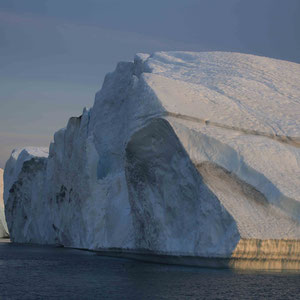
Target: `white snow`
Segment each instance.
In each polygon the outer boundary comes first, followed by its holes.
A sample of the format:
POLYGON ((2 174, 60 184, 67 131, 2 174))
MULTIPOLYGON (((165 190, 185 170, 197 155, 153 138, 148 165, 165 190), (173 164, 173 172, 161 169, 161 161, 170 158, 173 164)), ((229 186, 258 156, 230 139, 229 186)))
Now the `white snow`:
MULTIPOLYGON (((299 161, 300 133, 300 68, 298 64, 257 56, 234 53, 175 53, 158 53, 148 60, 147 64, 151 67, 153 73, 146 74, 147 82, 169 113, 178 114, 195 118, 193 122, 184 122, 188 127, 212 136, 218 135, 218 139, 236 149, 249 166, 261 172, 280 190, 287 196, 300 201, 300 187, 299 183, 300 173, 299 161), (287 147, 271 140, 276 139, 276 135, 282 136, 295 143, 297 147, 287 147), (204 120, 212 126, 204 126, 204 120), (269 135, 270 139, 262 138, 269 135), (221 130, 232 128, 235 130, 221 130), (248 130, 249 134, 245 135, 248 130)), ((239 172, 230 168, 231 162, 227 160, 228 170, 239 172)), ((265 193, 271 192, 268 187, 265 193)), ((245 181, 250 180, 241 176, 245 181)), ((258 182, 254 187, 258 188, 258 182)))
POLYGON ((159 52, 150 56, 146 54, 137 54, 133 62, 119 62, 115 71, 107 75, 102 88, 96 95, 94 106, 89 110, 84 109, 82 117, 70 119, 66 128, 56 132, 46 160, 47 151, 34 149, 13 152, 5 168, 5 198, 8 214, 7 218, 12 240, 22 242, 59 243, 67 246, 92 249, 116 248, 129 249, 146 249, 156 253, 181 254, 210 257, 230 257, 238 244, 246 239, 258 240, 283 239, 296 240, 300 238, 300 64, 244 54, 217 52, 198 53, 184 52, 159 52))

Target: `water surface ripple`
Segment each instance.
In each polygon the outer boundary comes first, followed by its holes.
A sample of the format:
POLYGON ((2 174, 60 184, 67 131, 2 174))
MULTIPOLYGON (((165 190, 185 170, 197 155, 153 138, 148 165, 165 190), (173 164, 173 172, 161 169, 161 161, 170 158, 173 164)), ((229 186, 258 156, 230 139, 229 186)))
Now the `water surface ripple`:
POLYGON ((97 256, 95 253, 70 249, 29 245, 20 245, 0 242, 0 299, 139 299, 258 299, 300 299, 300 273, 291 273, 241 272, 226 270, 206 269, 145 263, 131 260, 97 256))

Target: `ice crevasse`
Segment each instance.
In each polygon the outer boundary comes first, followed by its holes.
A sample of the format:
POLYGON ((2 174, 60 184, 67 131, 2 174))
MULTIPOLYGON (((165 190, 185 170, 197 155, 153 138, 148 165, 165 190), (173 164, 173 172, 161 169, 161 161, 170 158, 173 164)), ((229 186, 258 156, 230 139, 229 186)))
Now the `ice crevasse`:
POLYGON ((155 261, 206 266, 225 266, 241 268, 300 269, 300 64, 252 55, 222 52, 158 52, 151 55, 137 54, 132 62, 119 62, 115 71, 106 75, 102 88, 96 95, 94 105, 90 110, 84 109, 81 117, 71 117, 66 127, 56 132, 48 150, 31 147, 14 151, 6 164, 4 178, 4 196, 6 219, 12 241, 24 243, 59 244, 69 247, 97 250, 103 254, 133 257, 155 261))

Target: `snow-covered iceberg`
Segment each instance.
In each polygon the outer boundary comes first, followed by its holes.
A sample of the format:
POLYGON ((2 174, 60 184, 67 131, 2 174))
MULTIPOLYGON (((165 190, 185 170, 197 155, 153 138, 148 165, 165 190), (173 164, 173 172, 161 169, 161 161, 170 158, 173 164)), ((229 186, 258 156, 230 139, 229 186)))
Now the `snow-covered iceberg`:
POLYGON ((151 260, 203 265, 225 265, 250 268, 300 268, 300 64, 251 55, 219 52, 201 53, 179 52, 159 52, 152 55, 137 54, 133 62, 120 62, 113 73, 107 75, 100 91, 96 94, 94 106, 79 117, 71 117, 66 128, 56 132, 48 154, 46 149, 29 148, 13 152, 5 168, 5 211, 11 238, 14 242, 28 242, 48 244, 58 243, 64 246, 97 250, 113 255, 142 256, 151 260))
POLYGON ((8 230, 5 218, 4 210, 3 195, 3 169, 0 168, 0 238, 7 237, 8 237, 8 230))

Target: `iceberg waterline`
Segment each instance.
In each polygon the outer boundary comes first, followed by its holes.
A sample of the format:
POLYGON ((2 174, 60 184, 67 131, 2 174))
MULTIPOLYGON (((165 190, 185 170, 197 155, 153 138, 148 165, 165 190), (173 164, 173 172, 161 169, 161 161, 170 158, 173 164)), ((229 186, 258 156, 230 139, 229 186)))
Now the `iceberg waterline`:
POLYGON ((28 148, 14 151, 5 168, 5 189, 4 194, 6 217, 11 239, 16 242, 50 244, 58 243, 64 246, 97 250, 114 248, 123 251, 144 251, 172 256, 183 255, 194 257, 227 258, 229 266, 244 267, 231 262, 249 258, 249 251, 263 260, 263 253, 269 253, 273 260, 263 268, 298 268, 299 264, 300 214, 300 64, 243 54, 218 52, 202 53, 178 52, 159 52, 152 55, 138 54, 133 62, 119 62, 115 71, 106 76, 101 90, 96 94, 94 106, 89 110, 84 109, 82 116, 70 119, 66 128, 56 132, 48 154, 47 149, 28 148), (286 264, 277 262, 292 258, 297 263, 286 264), (293 253, 286 254, 285 248, 296 249, 293 253))

